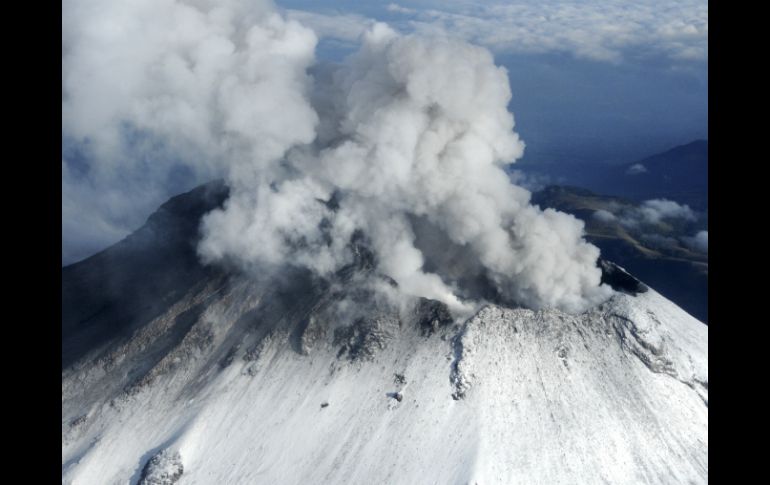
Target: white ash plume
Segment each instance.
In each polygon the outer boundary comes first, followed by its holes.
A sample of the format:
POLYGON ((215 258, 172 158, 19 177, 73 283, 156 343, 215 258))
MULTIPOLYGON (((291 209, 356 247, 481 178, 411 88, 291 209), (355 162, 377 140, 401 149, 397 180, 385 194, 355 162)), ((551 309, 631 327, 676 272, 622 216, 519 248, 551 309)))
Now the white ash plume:
POLYGON ((361 49, 340 65, 314 65, 316 38, 312 31, 278 13, 270 2, 154 0, 121 1, 67 0, 63 6, 63 138, 84 147, 89 162, 82 179, 67 177, 65 193, 87 185, 96 194, 110 194, 113 204, 98 205, 94 218, 112 220, 129 199, 157 205, 176 169, 182 165, 194 181, 224 175, 232 192, 224 208, 205 217, 199 251, 205 263, 227 261, 252 269, 294 264, 327 276, 356 261, 353 238, 362 238, 377 261, 377 272, 395 280, 401 295, 438 299, 460 313, 476 306, 454 279, 426 267, 426 251, 442 251, 443 246, 461 247, 505 299, 535 308, 554 307, 575 313, 604 300, 612 291, 600 283, 597 248, 583 241, 583 223, 568 214, 532 207, 528 190, 512 184, 503 167, 522 156, 524 145, 515 133, 513 115, 506 109, 511 96, 506 72, 485 49, 445 37, 402 36, 383 24, 375 24, 363 35, 361 49), (413 221, 425 220, 444 234, 437 248, 417 247, 413 221))
POLYGON ((513 130, 513 117, 506 108, 511 95, 505 70, 495 65, 489 51, 450 39, 399 35, 383 24, 377 24, 364 36, 362 48, 344 63, 317 77, 316 103, 321 121, 315 145, 290 152, 284 179, 264 181, 260 187, 234 179, 234 192, 225 209, 207 216, 201 253, 210 260, 227 257, 246 263, 293 261, 326 274, 352 261, 348 241, 357 229, 367 235, 382 272, 394 279, 404 294, 438 299, 458 311, 470 307, 458 295, 458 290, 435 273, 424 270, 425 255, 415 245, 415 235, 410 222, 412 216, 422 217, 443 231, 452 243, 465 246, 487 271, 505 297, 533 307, 556 307, 577 312, 606 298, 610 290, 599 285, 598 249, 582 240, 583 223, 566 214, 530 206, 530 192, 510 183, 503 167, 522 155, 524 146, 513 130), (334 195, 337 208, 317 202, 330 200, 334 195))

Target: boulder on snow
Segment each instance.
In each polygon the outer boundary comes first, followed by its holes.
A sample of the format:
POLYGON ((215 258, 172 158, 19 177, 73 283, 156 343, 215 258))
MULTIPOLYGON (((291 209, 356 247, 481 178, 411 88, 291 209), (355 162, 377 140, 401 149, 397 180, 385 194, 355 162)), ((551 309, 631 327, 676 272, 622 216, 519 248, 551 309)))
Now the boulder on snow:
POLYGON ((417 322, 423 336, 430 336, 441 328, 451 325, 454 321, 447 305, 441 302, 424 298, 420 298, 418 303, 414 311, 416 316, 417 322))
POLYGON ((139 485, 172 485, 180 479, 184 470, 181 459, 181 454, 177 451, 172 451, 165 449, 156 454, 148 461, 143 470, 139 483, 139 485))
POLYGON ((644 293, 648 290, 647 286, 614 263, 600 258, 598 264, 602 272, 601 283, 607 284, 615 290, 629 294, 633 296, 644 293))

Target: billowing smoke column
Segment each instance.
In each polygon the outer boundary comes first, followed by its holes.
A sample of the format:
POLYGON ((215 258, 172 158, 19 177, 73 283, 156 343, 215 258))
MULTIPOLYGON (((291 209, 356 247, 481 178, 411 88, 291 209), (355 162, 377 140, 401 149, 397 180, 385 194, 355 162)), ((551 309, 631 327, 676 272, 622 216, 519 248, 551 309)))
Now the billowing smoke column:
MULTIPOLYGON (((204 2, 164 2, 176 14, 170 32, 149 41, 156 49, 142 49, 140 55, 123 57, 121 67, 131 73, 129 98, 106 110, 104 118, 118 126, 129 124, 177 146, 185 153, 203 153, 227 178, 232 193, 224 208, 205 216, 199 253, 206 262, 229 260, 246 268, 287 264, 300 265, 326 275, 354 261, 351 239, 363 234, 382 272, 396 281, 401 294, 439 299, 458 311, 471 309, 473 302, 463 300, 461 287, 426 268, 424 252, 418 249, 413 223, 416 218, 436 227, 451 244, 464 248, 505 298, 536 308, 553 307, 578 312, 605 299, 612 290, 600 285, 599 250, 582 239, 583 223, 571 216, 529 205, 529 191, 511 184, 503 167, 522 155, 523 144, 513 130, 513 117, 506 109, 511 96, 505 69, 496 66, 488 50, 450 39, 402 36, 379 23, 363 36, 361 49, 340 65, 317 66, 314 79, 305 74, 313 61, 314 34, 296 23, 285 21, 264 1, 255 9, 234 2, 206 10, 204 2)), ((64 98, 71 114, 89 101, 87 91, 64 98)), ((103 131, 104 123, 82 129, 81 136, 103 131)), ((158 15, 152 13, 152 22, 163 24, 158 15)), ((150 7, 136 10, 150 15, 150 7)), ((82 60, 76 51, 69 57, 82 60)))
POLYGON ((316 37, 312 31, 277 14, 270 0, 115 0, 64 0, 62 6, 62 135, 64 144, 77 146, 83 159, 63 153, 63 221, 66 226, 76 220, 80 223, 63 234, 63 240, 96 227, 108 227, 125 234, 141 225, 145 217, 169 197, 199 183, 229 174, 232 179, 264 172, 292 146, 313 141, 318 117, 306 99, 313 82, 306 72, 313 62, 316 37))

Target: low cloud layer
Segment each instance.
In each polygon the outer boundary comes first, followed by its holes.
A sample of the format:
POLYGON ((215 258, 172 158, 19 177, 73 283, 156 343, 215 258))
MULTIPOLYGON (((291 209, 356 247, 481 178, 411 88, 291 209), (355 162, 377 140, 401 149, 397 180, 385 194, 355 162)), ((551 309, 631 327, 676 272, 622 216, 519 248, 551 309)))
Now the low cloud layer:
POLYGON ((513 184, 524 188, 531 192, 537 192, 543 189, 549 185, 554 185, 553 177, 546 174, 541 174, 534 172, 527 172, 515 169, 513 170, 508 170, 508 172, 510 179, 513 184))
POLYGON ((599 221, 606 223, 612 222, 618 219, 612 212, 602 209, 594 211, 593 217, 599 221))
POLYGON ((655 225, 666 221, 670 222, 679 220, 692 222, 697 220, 698 216, 688 205, 665 199, 653 199, 645 201, 638 206, 623 206, 616 204, 609 206, 609 210, 601 209, 594 212, 593 216, 596 220, 607 223, 616 221, 627 228, 636 228, 643 225, 655 225))
POLYGON ((693 250, 708 254, 708 231, 702 230, 704 231, 700 231, 690 238, 684 238, 684 241, 687 246, 693 250))
MULTIPOLYGON (((708 57, 708 3, 704 0, 689 0, 685 1, 657 0, 647 2, 554 0, 485 1, 478 0, 437 2, 428 0, 406 0, 386 5, 381 12, 362 4, 360 9, 378 18, 388 14, 401 31, 424 33, 449 33, 498 52, 526 54, 561 52, 585 59, 608 62, 618 62, 624 59, 662 58, 673 62, 706 61, 708 57)), ((355 39, 356 25, 349 16, 340 16, 318 12, 310 14, 292 11, 304 16, 309 25, 321 27, 327 36, 349 41, 355 39)), ((319 8, 325 6, 322 2, 313 6, 319 8)))
POLYGON ((654 199, 643 202, 639 210, 640 219, 647 223, 656 224, 665 219, 681 219, 689 221, 693 221, 697 219, 696 215, 691 208, 687 205, 678 204, 677 202, 665 199, 654 199))
MULTIPOLYGON (((511 183, 503 167, 521 156, 525 147, 514 131, 514 117, 506 110, 511 94, 505 69, 496 66, 488 50, 438 35, 401 35, 379 22, 366 31, 358 51, 340 65, 314 65, 315 33, 298 22, 277 14, 270 2, 138 1, 113 4, 87 0, 65 1, 64 37, 63 136, 88 147, 87 180, 97 190, 116 190, 127 197, 143 197, 135 182, 150 174, 169 177, 180 163, 194 179, 223 174, 232 190, 225 207, 204 217, 200 255, 208 263, 228 261, 247 269, 293 263, 326 276, 355 260, 354 240, 364 239, 378 261, 378 270, 396 281, 401 294, 438 299, 460 312, 473 308, 455 281, 425 268, 426 255, 415 244, 414 220, 425 220, 440 231, 447 244, 465 248, 504 298, 535 308, 552 307, 578 312, 605 299, 612 291, 599 283, 598 249, 582 240, 583 223, 569 215, 529 205, 530 192, 511 183)), ((68 181, 68 193, 76 193, 84 178, 68 181)))

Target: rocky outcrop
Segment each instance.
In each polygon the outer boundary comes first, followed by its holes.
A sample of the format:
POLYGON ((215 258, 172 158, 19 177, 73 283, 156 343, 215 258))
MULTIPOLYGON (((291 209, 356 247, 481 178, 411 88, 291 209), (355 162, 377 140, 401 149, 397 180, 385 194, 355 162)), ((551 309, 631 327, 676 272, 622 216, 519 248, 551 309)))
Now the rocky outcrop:
POLYGON ((184 469, 179 451, 162 450, 162 451, 154 455, 146 464, 142 472, 139 485, 172 485, 178 482, 184 471, 184 469))

